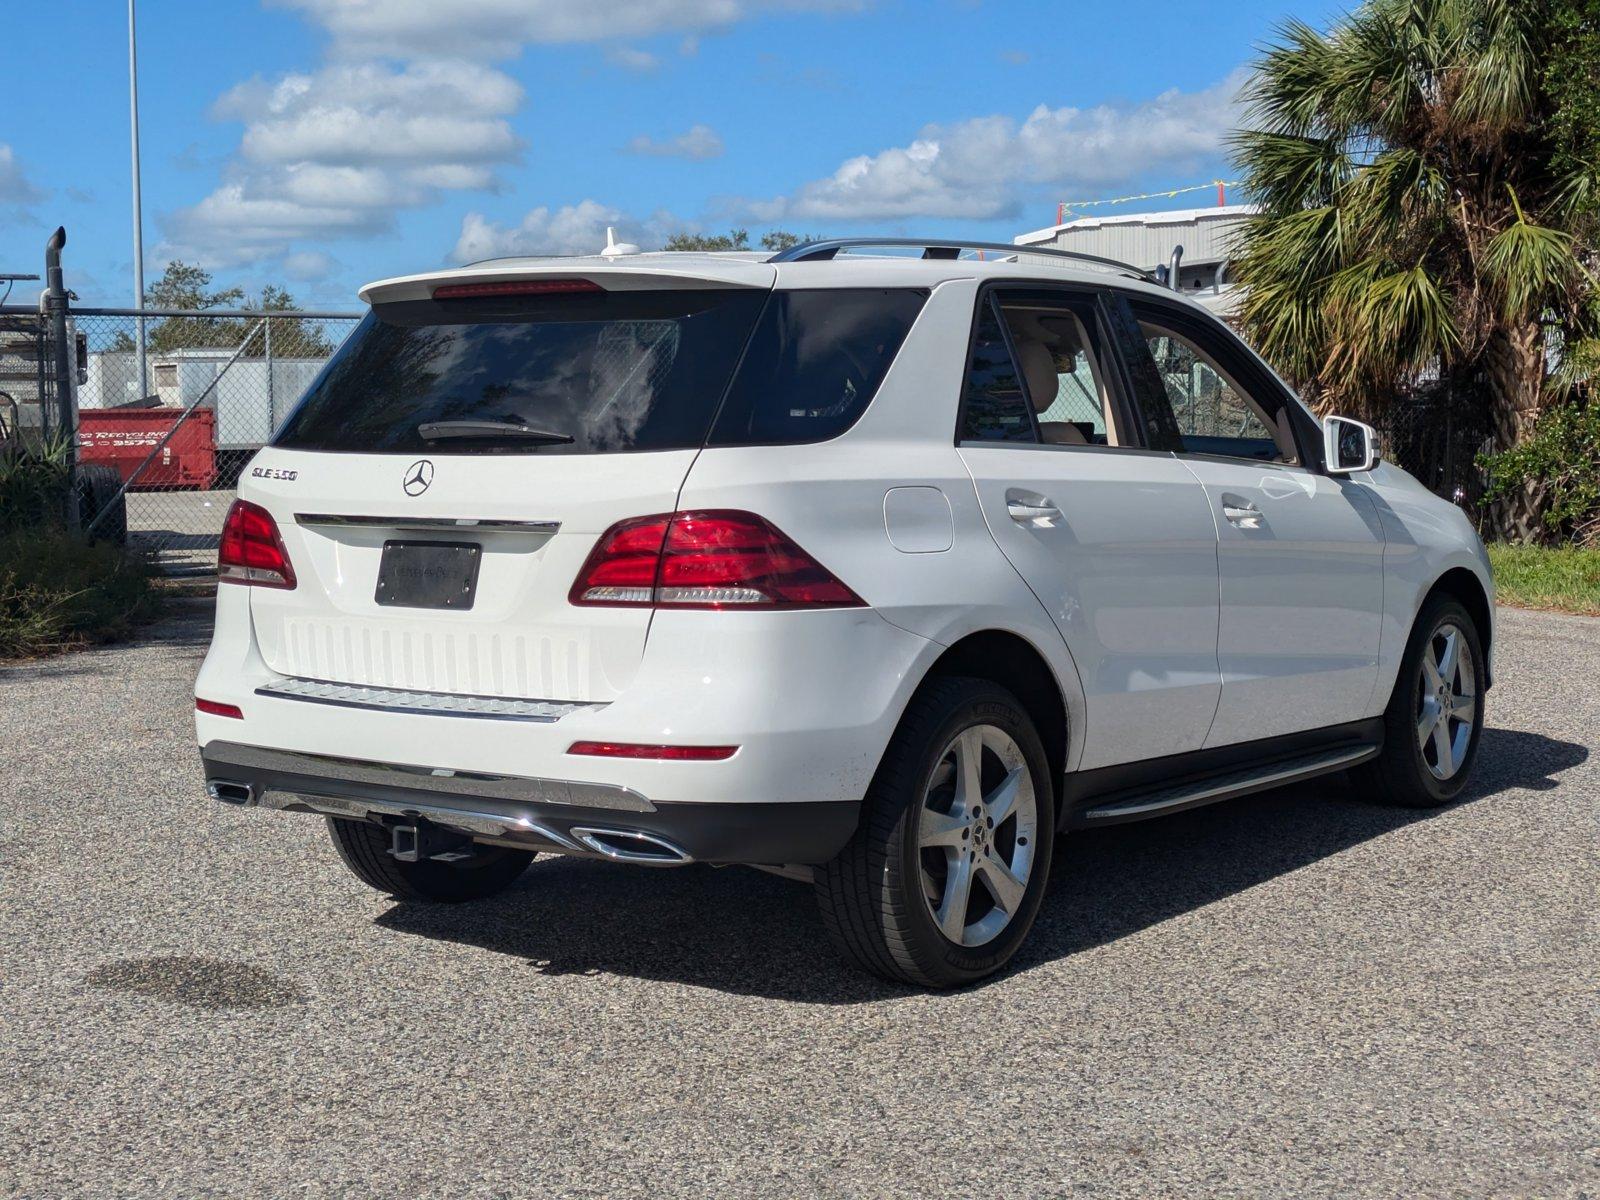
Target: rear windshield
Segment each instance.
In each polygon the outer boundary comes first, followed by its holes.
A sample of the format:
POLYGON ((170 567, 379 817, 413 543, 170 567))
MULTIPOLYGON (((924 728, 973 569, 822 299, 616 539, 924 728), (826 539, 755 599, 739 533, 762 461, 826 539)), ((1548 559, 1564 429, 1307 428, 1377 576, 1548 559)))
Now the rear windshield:
POLYGON ((494 453, 583 454, 697 448, 709 440, 719 445, 815 441, 838 435, 864 412, 927 295, 921 291, 839 290, 771 293, 744 289, 626 292, 393 303, 375 307, 324 369, 273 441, 291 449, 372 453, 494 453))

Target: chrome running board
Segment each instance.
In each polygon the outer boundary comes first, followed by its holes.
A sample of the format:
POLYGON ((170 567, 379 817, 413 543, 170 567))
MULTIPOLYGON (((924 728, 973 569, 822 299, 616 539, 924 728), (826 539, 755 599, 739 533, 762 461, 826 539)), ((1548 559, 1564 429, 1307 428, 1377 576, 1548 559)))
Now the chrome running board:
POLYGON ((1164 785, 1122 793, 1085 810, 1080 818, 1086 823, 1125 821, 1198 806, 1274 788, 1342 770, 1370 760, 1380 753, 1381 747, 1373 743, 1311 753, 1258 766, 1243 768, 1182 783, 1164 785))

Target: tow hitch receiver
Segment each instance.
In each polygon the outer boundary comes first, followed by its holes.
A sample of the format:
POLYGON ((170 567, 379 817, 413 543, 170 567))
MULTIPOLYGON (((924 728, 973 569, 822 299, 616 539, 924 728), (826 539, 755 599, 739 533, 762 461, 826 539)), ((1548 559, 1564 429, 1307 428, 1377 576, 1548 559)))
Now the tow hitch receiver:
POLYGON ((417 818, 414 822, 391 826, 391 846, 389 852, 398 861, 412 863, 433 859, 450 861, 471 856, 471 839, 417 818))

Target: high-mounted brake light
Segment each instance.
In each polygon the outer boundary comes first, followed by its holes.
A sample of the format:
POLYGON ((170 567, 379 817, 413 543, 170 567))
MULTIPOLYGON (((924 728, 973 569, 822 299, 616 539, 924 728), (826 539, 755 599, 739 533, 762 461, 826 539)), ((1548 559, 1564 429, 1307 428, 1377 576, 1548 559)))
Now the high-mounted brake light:
POLYGON ((764 518, 744 511, 714 510, 655 515, 620 522, 603 534, 580 571, 568 597, 574 605, 712 609, 787 609, 864 606, 864 601, 820 563, 764 518))
POLYGON ((243 719, 242 710, 237 706, 196 697, 195 704, 196 711, 205 714, 236 719, 243 719))
POLYGON ((558 278, 443 285, 433 290, 432 299, 437 300, 480 297, 585 293, 602 293, 604 288, 590 280, 578 278, 558 278))
POLYGON ((218 581, 290 590, 296 587, 296 578, 275 519, 265 508, 245 500, 236 500, 230 508, 225 521, 219 545, 218 581))
POLYGON ((577 741, 569 747, 567 753, 574 755, 621 758, 681 761, 721 761, 732 757, 739 747, 730 745, 712 746, 670 745, 577 741))

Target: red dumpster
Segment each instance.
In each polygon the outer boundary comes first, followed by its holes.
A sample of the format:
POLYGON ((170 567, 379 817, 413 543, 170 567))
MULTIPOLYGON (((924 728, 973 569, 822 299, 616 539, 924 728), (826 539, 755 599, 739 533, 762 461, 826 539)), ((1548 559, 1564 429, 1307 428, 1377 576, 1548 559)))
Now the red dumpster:
POLYGON ((130 479, 176 424, 176 431, 133 482, 130 491, 176 488, 211 489, 216 477, 215 411, 197 407, 184 416, 185 410, 178 407, 82 409, 79 415, 80 462, 114 467, 125 482, 130 479))

